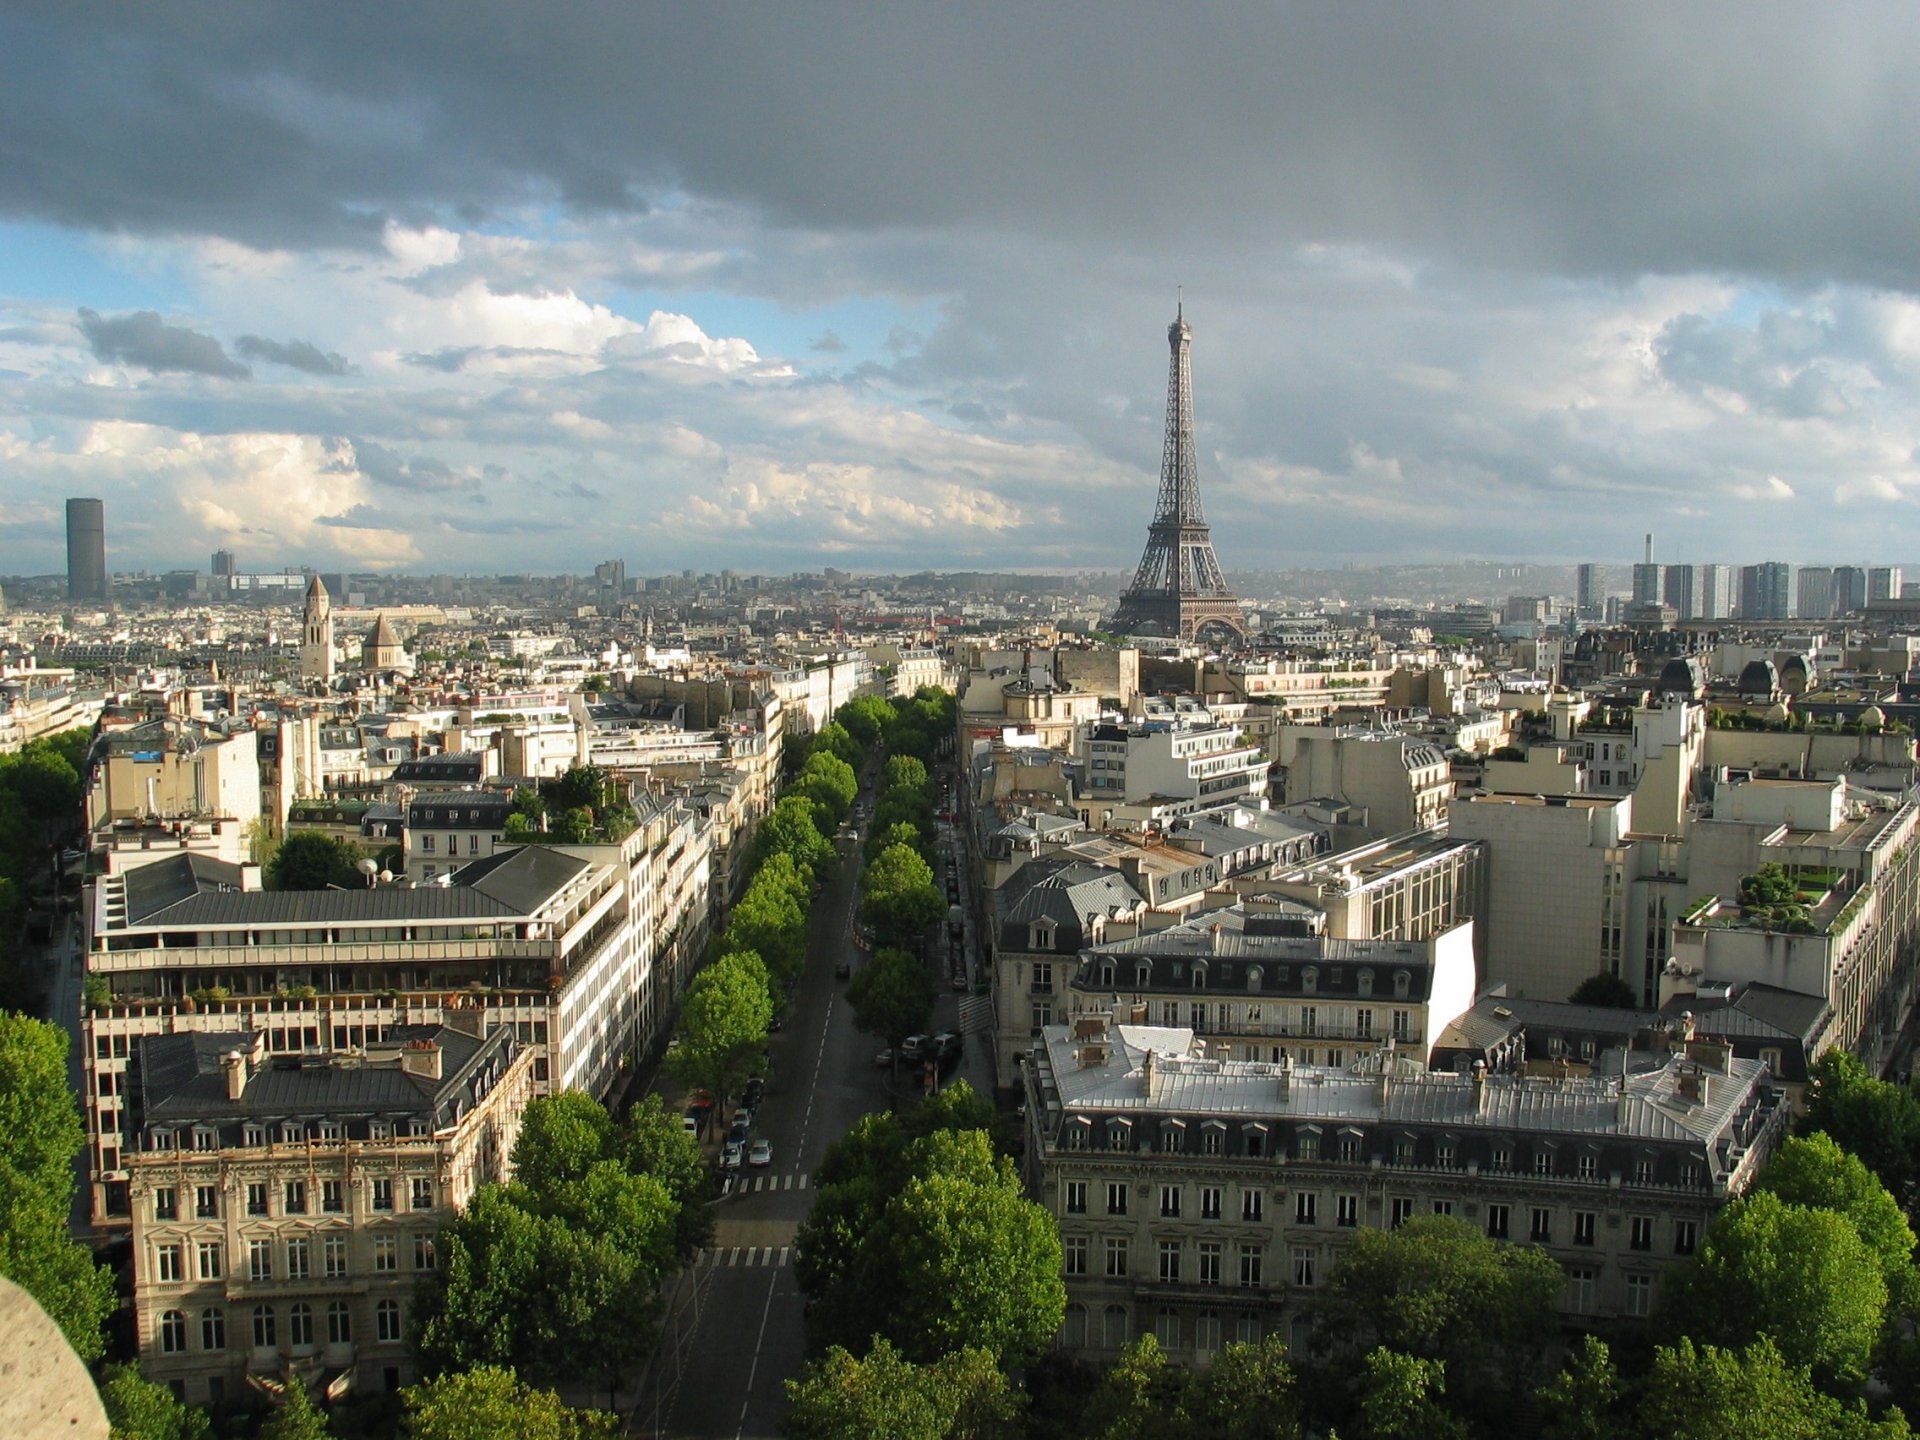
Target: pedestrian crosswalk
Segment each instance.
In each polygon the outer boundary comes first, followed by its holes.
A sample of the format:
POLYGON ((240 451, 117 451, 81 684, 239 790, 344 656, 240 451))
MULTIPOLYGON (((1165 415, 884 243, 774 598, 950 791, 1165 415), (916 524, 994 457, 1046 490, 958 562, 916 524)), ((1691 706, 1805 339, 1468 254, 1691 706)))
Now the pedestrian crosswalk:
POLYGON ((990 996, 966 995, 958 1002, 959 1028, 964 1034, 987 1034, 992 1028, 993 1022, 992 1001, 990 996))
POLYGON ((722 1178, 722 1194, 750 1194, 764 1191, 807 1190, 810 1185, 810 1174, 805 1171, 795 1174, 775 1175, 728 1175, 722 1178))
POLYGON ((695 1268, 724 1268, 767 1267, 776 1268, 788 1266, 791 1259, 792 1246, 720 1246, 702 1250, 695 1258, 695 1268))

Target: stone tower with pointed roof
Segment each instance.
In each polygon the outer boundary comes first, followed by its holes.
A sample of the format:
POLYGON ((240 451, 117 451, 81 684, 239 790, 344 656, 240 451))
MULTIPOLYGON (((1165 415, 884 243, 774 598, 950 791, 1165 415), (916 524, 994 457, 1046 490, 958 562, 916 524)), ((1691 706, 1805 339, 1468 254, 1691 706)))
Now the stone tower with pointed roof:
POLYGON ((333 627, 330 596, 317 574, 311 578, 305 597, 299 658, 299 677, 303 683, 330 683, 334 676, 333 643, 333 627))
POLYGON ((386 615, 378 616, 374 627, 363 644, 363 668, 369 671, 389 671, 403 668, 407 662, 399 636, 386 615))

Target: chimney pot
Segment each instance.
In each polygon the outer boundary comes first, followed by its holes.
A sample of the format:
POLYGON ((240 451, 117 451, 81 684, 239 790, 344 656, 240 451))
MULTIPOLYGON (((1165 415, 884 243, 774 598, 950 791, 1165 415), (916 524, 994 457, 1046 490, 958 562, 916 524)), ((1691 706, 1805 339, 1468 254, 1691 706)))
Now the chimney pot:
POLYGON ((227 1100, 234 1102, 240 1101, 249 1076, 246 1055, 238 1049, 223 1054, 222 1061, 227 1100))

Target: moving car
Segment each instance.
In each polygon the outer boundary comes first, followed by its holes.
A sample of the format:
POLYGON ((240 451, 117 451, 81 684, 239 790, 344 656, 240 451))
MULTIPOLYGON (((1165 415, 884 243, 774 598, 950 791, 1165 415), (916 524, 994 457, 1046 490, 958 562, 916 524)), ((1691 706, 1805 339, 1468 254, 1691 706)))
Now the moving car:
POLYGON ((747 1155, 747 1164, 756 1167, 765 1167, 771 1164, 772 1150, 770 1141, 764 1138, 754 1141, 747 1155))
POLYGON ((844 980, 849 978, 851 974, 851 962, 842 958, 836 965, 834 973, 836 979, 844 980))
POLYGON ((892 1065, 895 1059, 895 1052, 890 1048, 884 1048, 874 1056, 873 1063, 876 1067, 887 1067, 892 1065))

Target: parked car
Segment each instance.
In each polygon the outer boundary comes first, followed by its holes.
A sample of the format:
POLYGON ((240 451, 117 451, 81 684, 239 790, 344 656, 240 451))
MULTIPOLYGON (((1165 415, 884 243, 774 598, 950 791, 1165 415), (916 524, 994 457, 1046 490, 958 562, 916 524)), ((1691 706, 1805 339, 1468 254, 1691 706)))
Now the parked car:
POLYGON ((852 966, 849 960, 841 959, 836 965, 834 973, 836 979, 843 980, 850 978, 852 966))
POLYGON ((873 1057, 873 1064, 877 1067, 890 1067, 895 1061, 895 1051, 891 1048, 883 1048, 873 1057))
POLYGON ((921 1059, 929 1038, 921 1033, 906 1037, 899 1048, 900 1059, 910 1061, 917 1061, 921 1059))
POLYGON ((943 1056, 952 1053, 957 1055, 963 1047, 963 1038, 961 1034, 951 1031, 940 1031, 931 1036, 931 1044, 936 1054, 943 1056))
POLYGON ((746 1124, 736 1123, 729 1130, 726 1138, 728 1143, 745 1144, 749 1137, 749 1128, 746 1124))
POLYGON ((759 1077, 754 1077, 747 1082, 743 1096, 743 1103, 749 1107, 757 1110, 764 1098, 765 1090, 765 1081, 759 1077))
POLYGON ((682 1124, 683 1132, 696 1137, 700 1135, 702 1128, 701 1119, 695 1114, 691 1112, 683 1115, 682 1124))
POLYGON ((731 1122, 734 1127, 746 1126, 750 1127, 753 1120, 753 1110, 749 1107, 742 1105, 733 1112, 731 1122))
POLYGON ((747 1164, 756 1167, 765 1167, 771 1164, 772 1156, 771 1142, 765 1138, 754 1141, 747 1154, 747 1164))
POLYGON ((723 1148, 721 1164, 724 1169, 736 1169, 741 1166, 743 1157, 743 1148, 741 1144, 730 1140, 723 1148))

